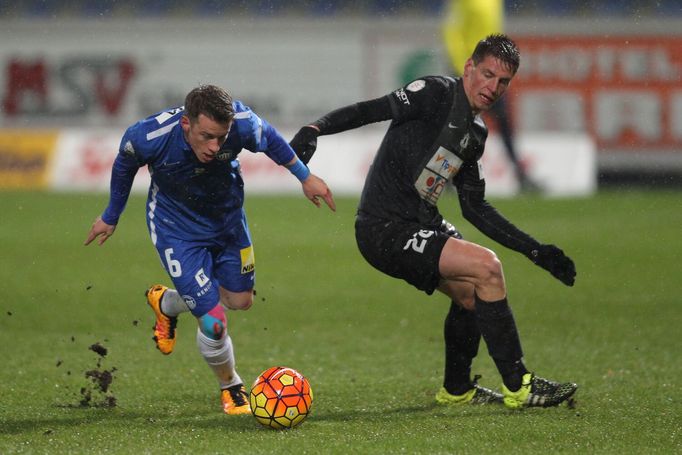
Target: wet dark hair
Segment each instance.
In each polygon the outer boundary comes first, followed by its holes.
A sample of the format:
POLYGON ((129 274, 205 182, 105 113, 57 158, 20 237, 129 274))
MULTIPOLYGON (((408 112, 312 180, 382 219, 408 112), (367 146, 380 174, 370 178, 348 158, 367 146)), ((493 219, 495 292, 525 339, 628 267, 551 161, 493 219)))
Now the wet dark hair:
POLYGON ((199 115, 202 114, 219 123, 227 123, 234 118, 234 110, 232 102, 232 97, 222 88, 212 85, 200 85, 189 92, 186 96, 184 106, 187 117, 192 121, 196 121, 199 115))
POLYGON ((472 55, 473 64, 478 64, 487 56, 493 56, 508 66, 512 71, 515 74, 520 64, 520 54, 518 49, 516 43, 505 34, 492 34, 479 41, 472 55))

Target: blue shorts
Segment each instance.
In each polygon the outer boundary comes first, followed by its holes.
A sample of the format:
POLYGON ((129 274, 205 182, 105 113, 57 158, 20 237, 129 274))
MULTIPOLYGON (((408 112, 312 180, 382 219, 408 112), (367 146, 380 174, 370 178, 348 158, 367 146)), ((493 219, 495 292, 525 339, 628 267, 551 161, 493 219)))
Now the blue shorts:
POLYGON ((246 219, 243 210, 240 219, 233 227, 211 238, 186 240, 178 238, 170 229, 164 229, 164 223, 157 218, 154 222, 154 229, 151 236, 162 263, 171 278, 175 288, 185 300, 193 315, 200 317, 210 311, 220 300, 219 285, 231 292, 240 292, 252 290, 255 283, 255 262, 252 244, 246 219))

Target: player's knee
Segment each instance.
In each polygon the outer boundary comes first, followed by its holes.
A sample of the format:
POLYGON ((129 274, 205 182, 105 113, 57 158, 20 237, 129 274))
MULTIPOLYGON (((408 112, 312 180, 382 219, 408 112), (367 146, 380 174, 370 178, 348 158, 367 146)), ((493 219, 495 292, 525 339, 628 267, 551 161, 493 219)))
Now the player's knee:
POLYGON ((221 304, 225 307, 229 309, 236 310, 248 310, 252 306, 253 302, 253 295, 252 291, 245 291, 247 292, 236 293, 232 293, 229 295, 223 295, 221 298, 221 304))
POLYGON ((225 332, 225 325, 226 321, 224 319, 218 318, 210 314, 206 314, 199 318, 199 328, 202 333, 207 337, 214 340, 221 340, 225 332))
POLYGON ((504 284, 503 270, 501 262, 497 256, 493 251, 486 249, 484 254, 482 256, 480 263, 481 276, 479 278, 484 282, 490 285, 499 285, 503 286, 504 284))

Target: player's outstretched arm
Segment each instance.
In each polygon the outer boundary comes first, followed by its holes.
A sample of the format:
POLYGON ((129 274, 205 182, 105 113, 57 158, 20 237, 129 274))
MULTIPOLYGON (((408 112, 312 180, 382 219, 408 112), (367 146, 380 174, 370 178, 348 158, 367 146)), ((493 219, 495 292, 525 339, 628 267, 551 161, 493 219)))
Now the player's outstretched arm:
POLYGON ((101 216, 98 216, 94 222, 83 245, 88 245, 94 240, 99 237, 98 242, 100 246, 110 237, 112 236, 116 228, 116 225, 110 225, 106 223, 102 220, 101 216))
POLYGON ((319 199, 321 197, 332 211, 336 210, 335 202, 331 191, 323 180, 317 176, 311 173, 302 183, 303 191, 306 197, 318 207, 321 206, 319 199))

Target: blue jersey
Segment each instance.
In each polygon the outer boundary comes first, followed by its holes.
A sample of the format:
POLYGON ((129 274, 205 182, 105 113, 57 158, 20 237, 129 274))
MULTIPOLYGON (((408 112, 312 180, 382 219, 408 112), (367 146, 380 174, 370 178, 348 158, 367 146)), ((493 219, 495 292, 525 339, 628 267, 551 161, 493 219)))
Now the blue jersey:
POLYGON ((244 148, 254 153, 262 152, 279 165, 288 164, 295 156, 293 150, 275 129, 239 101, 234 101, 235 118, 224 144, 214 160, 208 163, 200 162, 185 139, 180 123, 185 108, 180 107, 161 112, 140 121, 128 128, 122 138, 120 148, 112 170, 110 203, 101 217, 106 224, 116 224, 125 206, 137 169, 147 164, 151 175, 147 214, 150 224, 163 223, 163 227, 184 240, 199 239, 223 232, 242 220, 241 212, 244 197, 242 180, 237 156, 244 148))

